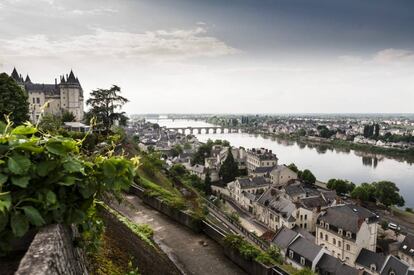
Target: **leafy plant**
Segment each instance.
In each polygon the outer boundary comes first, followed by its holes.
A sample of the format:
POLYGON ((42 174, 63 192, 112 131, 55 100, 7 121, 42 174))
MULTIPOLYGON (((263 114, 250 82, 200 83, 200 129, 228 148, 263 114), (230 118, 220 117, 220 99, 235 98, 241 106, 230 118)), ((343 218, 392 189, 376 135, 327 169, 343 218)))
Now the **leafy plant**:
POLYGON ((38 132, 38 129, 29 123, 11 129, 11 121, 0 135, 0 252, 8 251, 10 240, 22 237, 31 229, 35 229, 48 224, 57 223, 84 225, 83 231, 92 225, 84 224, 94 214, 90 212, 93 207, 95 198, 104 196, 107 191, 119 195, 120 191, 128 189, 135 175, 134 161, 128 160, 121 156, 100 156, 88 158, 80 153, 80 148, 82 141, 57 135, 53 136, 38 132))

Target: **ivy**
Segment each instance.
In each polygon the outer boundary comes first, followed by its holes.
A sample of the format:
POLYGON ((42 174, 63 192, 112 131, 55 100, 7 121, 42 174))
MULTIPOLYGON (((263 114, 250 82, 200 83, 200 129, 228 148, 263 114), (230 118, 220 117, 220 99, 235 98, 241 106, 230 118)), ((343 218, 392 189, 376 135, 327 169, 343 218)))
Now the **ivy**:
POLYGON ((129 160, 121 156, 100 155, 96 156, 86 156, 81 153, 82 140, 78 140, 61 136, 52 136, 41 132, 33 125, 27 123, 12 129, 8 124, 0 135, 0 254, 4 254, 9 248, 10 241, 20 238, 31 230, 35 230, 48 224, 59 223, 79 225, 79 229, 94 231, 90 228, 100 223, 90 221, 95 199, 104 196, 109 192, 118 196, 121 191, 128 189, 135 175, 135 160, 129 160))

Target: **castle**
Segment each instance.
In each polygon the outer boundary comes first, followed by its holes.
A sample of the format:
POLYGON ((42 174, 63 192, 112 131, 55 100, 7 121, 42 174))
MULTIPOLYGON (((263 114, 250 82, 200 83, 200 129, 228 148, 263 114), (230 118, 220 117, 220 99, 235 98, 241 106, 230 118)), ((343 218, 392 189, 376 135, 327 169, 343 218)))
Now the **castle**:
POLYGON ((49 102, 44 111, 51 114, 58 115, 66 111, 71 112, 75 117, 77 122, 83 120, 84 113, 83 90, 78 79, 71 70, 69 75, 63 76, 65 75, 60 76, 60 81, 59 84, 56 78, 54 84, 45 84, 33 83, 28 75, 27 75, 25 79, 20 75, 14 67, 14 69, 11 76, 18 84, 21 87, 28 93, 29 107, 29 115, 32 122, 36 123, 41 113, 41 108, 45 103, 49 102))

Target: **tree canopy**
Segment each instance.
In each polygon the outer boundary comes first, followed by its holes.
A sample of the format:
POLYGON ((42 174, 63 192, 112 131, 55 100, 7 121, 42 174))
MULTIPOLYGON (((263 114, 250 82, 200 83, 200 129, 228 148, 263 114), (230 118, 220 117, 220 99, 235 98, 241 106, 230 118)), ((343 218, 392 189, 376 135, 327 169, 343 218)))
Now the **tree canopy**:
POLYGON ((399 189, 393 182, 387 181, 382 181, 378 182, 375 182, 371 184, 367 183, 363 183, 355 188, 351 193, 351 197, 363 201, 379 202, 383 204, 388 207, 394 205, 400 206, 400 207, 404 206, 405 202, 403 197, 399 193, 399 189))
POLYGON ((355 186, 355 184, 351 182, 346 180, 336 179, 330 179, 327 184, 327 188, 331 189, 336 191, 337 195, 341 195, 350 193, 354 190, 355 186))
POLYGON ((233 181, 239 174, 237 161, 236 163, 235 161, 230 147, 228 150, 228 154, 225 160, 221 166, 220 169, 219 174, 225 183, 226 183, 233 181))
POLYGON ((92 117, 96 117, 97 127, 102 129, 108 132, 117 120, 120 125, 126 125, 127 119, 125 112, 117 112, 117 110, 121 109, 124 104, 128 102, 128 100, 120 95, 121 90, 119 86, 114 85, 109 89, 98 89, 91 92, 91 97, 87 100, 86 104, 92 107, 85 117, 90 120, 92 117))
POLYGON ((5 73, 1 73, 0 76, 0 121, 3 120, 5 115, 10 115, 9 118, 15 125, 19 125, 29 120, 29 109, 28 96, 26 92, 18 85, 12 77, 10 77, 5 73))
POLYGON ((300 173, 299 174, 300 179, 301 179, 306 183, 310 184, 314 184, 316 182, 316 178, 310 170, 306 169, 300 173))

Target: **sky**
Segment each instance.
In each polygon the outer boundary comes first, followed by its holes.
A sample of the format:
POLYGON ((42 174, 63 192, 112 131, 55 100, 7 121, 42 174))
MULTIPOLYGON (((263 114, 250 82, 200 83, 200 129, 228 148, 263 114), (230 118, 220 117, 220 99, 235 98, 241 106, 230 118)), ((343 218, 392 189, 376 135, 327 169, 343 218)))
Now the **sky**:
POLYGON ((24 76, 28 74, 33 82, 50 83, 72 69, 81 82, 86 98, 92 90, 117 85, 121 87, 123 95, 131 101, 123 108, 128 114, 149 113, 401 113, 414 113, 414 1, 408 0, 157 0, 0 0, 0 70, 10 74, 14 66, 24 76))

